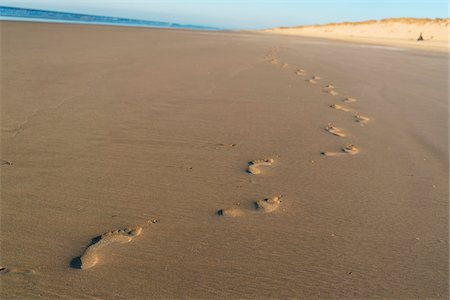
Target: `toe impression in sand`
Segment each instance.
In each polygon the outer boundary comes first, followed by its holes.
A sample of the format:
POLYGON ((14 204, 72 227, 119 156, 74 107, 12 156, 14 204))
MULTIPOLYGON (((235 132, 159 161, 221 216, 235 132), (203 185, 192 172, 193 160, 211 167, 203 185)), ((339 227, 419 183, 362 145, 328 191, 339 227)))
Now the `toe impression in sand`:
POLYGON ((273 164, 274 160, 271 158, 265 158, 267 159, 262 159, 256 160, 249 162, 249 167, 248 165, 247 171, 248 173, 256 175, 261 173, 260 167, 266 166, 270 166, 273 164))

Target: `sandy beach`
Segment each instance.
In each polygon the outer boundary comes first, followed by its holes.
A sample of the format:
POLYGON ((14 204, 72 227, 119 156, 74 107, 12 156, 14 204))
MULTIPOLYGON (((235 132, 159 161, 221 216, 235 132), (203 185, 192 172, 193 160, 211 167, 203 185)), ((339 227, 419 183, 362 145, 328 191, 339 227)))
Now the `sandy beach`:
POLYGON ((59 24, 11 22, 2 21, 1 25, 1 270, 1 298, 139 299, 162 298, 242 299, 289 298, 306 299, 331 298, 448 299, 449 270, 448 175, 448 57, 447 53, 283 35, 245 32, 217 32, 59 24))

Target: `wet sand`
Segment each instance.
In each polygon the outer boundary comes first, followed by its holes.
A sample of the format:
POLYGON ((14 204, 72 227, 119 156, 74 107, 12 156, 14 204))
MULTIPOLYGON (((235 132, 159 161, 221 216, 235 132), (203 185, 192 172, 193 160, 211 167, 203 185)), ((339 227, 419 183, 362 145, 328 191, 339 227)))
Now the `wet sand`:
POLYGON ((448 298, 448 56, 442 53, 354 44, 291 36, 228 32, 211 32, 58 24, 1 22, 2 58, 1 133, 1 298, 292 298, 448 298))

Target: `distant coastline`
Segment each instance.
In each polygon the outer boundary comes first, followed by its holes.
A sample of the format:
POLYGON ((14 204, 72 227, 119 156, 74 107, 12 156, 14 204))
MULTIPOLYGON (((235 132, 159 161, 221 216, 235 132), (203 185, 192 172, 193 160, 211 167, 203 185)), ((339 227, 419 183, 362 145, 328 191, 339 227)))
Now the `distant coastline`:
POLYGON ((122 26, 150 27, 155 28, 189 29, 194 30, 224 30, 221 28, 207 26, 166 22, 145 20, 115 17, 84 14, 64 12, 53 11, 23 8, 4 6, 0 6, 0 20, 17 21, 59 22, 70 23, 93 24, 98 24, 122 26))

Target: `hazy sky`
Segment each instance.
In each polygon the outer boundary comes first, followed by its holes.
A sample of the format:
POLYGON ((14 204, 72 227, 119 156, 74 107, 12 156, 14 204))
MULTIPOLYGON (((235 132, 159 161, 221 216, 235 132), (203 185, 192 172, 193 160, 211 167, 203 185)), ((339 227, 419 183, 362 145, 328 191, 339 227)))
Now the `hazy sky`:
POLYGON ((353 21, 394 17, 412 17, 447 18, 449 13, 448 0, 424 0, 420 1, 390 0, 333 0, 283 0, 279 1, 255 0, 167 0, 163 1, 147 0, 2 0, 1 5, 63 11, 151 20, 214 26, 232 29, 251 29, 266 28, 278 26, 288 26, 347 21, 353 21))

